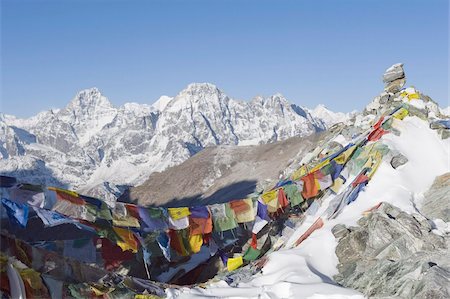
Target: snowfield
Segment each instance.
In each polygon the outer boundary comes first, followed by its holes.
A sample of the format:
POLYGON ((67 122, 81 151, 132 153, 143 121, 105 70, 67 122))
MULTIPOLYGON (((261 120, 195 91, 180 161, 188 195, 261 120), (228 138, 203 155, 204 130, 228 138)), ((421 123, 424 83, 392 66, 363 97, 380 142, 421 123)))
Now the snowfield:
MULTIPOLYGON (((338 259, 335 253, 337 242, 331 231, 335 224, 356 225, 357 220, 363 216, 363 212, 382 202, 388 202, 409 213, 419 213, 415 206, 420 206, 423 199, 423 195, 431 185, 435 177, 450 171, 450 139, 442 140, 435 131, 430 130, 428 122, 415 117, 406 117, 403 121, 394 120, 393 127, 400 131, 402 135, 398 136, 391 133, 383 136, 381 140, 384 144, 388 145, 391 151, 397 151, 407 157, 409 161, 395 170, 385 158, 364 191, 360 193, 356 201, 345 207, 342 213, 336 218, 326 222, 322 228, 313 232, 311 236, 295 248, 289 248, 311 225, 326 209, 334 196, 330 196, 324 200, 320 208, 312 215, 308 215, 303 223, 296 230, 289 240, 286 247, 268 255, 268 262, 264 267, 261 274, 256 275, 249 283, 241 283, 235 288, 231 287, 224 281, 214 283, 205 288, 199 288, 167 289, 168 298, 316 298, 365 298, 362 294, 356 291, 342 287, 333 282, 332 277, 338 273, 337 267, 338 259)), ((442 229, 450 225, 439 219, 433 221, 442 229)), ((347 182, 351 183, 351 176, 347 182)))

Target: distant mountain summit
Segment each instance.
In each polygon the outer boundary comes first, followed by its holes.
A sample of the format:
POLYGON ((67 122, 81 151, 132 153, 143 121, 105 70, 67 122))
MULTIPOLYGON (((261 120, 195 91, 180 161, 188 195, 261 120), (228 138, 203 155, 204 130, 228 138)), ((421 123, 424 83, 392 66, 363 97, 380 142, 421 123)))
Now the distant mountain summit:
POLYGON ((45 111, 27 119, 19 119, 9 115, 0 114, 0 151, 1 155, 0 168, 2 173, 25 178, 29 182, 42 183, 70 188, 109 200, 114 200, 121 193, 123 185, 136 185, 146 180, 150 174, 181 163, 204 148, 219 145, 252 145, 269 143, 282 140, 295 136, 306 136, 325 129, 336 122, 344 120, 340 115, 334 114, 330 111, 317 113, 291 103, 279 93, 269 97, 256 97, 249 102, 235 100, 229 97, 215 85, 208 83, 192 83, 174 97, 163 96, 152 105, 128 103, 120 107, 114 107, 96 87, 80 91, 63 109, 45 111))
POLYGON ((325 105, 319 104, 312 110, 308 110, 311 115, 315 118, 321 120, 326 127, 329 127, 336 123, 349 121, 352 117, 356 115, 356 111, 349 112, 351 113, 334 112, 328 109, 325 105))

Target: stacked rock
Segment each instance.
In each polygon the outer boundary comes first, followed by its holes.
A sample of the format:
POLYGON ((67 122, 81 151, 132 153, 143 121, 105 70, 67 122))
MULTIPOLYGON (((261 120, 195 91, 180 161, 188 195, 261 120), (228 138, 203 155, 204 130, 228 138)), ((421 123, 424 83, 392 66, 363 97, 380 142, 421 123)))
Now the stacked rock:
POLYGON ((401 90, 405 84, 406 82, 405 74, 403 68, 403 64, 401 63, 397 63, 388 68, 385 72, 383 76, 383 81, 385 84, 385 91, 389 93, 395 93, 401 90))

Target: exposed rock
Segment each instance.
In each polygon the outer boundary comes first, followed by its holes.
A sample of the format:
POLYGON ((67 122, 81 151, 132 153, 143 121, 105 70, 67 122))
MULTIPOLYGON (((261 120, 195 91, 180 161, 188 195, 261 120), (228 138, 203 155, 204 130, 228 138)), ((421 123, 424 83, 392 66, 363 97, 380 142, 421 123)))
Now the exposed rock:
POLYGON ((380 98, 379 100, 380 104, 386 104, 392 97, 392 93, 390 93, 384 92, 380 94, 380 98))
POLYGON ((399 63, 393 65, 386 70, 383 76, 383 81, 385 84, 385 90, 386 92, 395 93, 399 91, 405 84, 406 83, 405 74, 403 68, 403 64, 399 63))
POLYGON ((421 213, 425 215, 428 219, 441 219, 446 222, 450 222, 450 173, 447 173, 436 178, 429 190, 424 195, 425 199, 421 208, 420 209, 421 213))
POLYGON ((333 233, 340 238, 336 250, 339 261, 338 267, 339 273, 334 278, 339 284, 359 290, 369 297, 387 297, 391 296, 406 298, 450 298, 450 261, 448 257, 450 253, 449 247, 450 241, 448 236, 442 237, 431 232, 431 227, 427 220, 419 215, 410 215, 387 203, 383 203, 378 209, 358 221, 359 227, 347 227, 337 226, 333 229, 333 233))
POLYGON ((416 116, 424 120, 428 120, 428 110, 426 109, 422 109, 415 107, 411 105, 409 105, 408 108, 409 116, 416 116))
POLYGON ((438 120, 439 121, 434 121, 430 123, 430 128, 433 129, 447 129, 448 127, 448 121, 438 120))
POLYGON ((396 169, 400 166, 406 164, 408 161, 407 157, 401 154, 397 154, 392 158, 390 163, 393 168, 396 169))
POLYGON ((442 139, 446 139, 450 137, 450 130, 446 129, 440 129, 439 131, 439 135, 440 135, 442 139))
POLYGON ((401 63, 397 63, 388 68, 383 75, 383 82, 388 83, 396 80, 399 79, 405 78, 405 74, 403 68, 403 64, 401 63))
POLYGON ((334 236, 338 239, 340 239, 346 236, 350 231, 350 230, 345 227, 346 226, 342 224, 338 224, 332 228, 332 232, 334 236))
POLYGON ((405 79, 398 79, 396 80, 391 82, 385 85, 385 91, 393 93, 397 92, 405 85, 406 81, 405 79))

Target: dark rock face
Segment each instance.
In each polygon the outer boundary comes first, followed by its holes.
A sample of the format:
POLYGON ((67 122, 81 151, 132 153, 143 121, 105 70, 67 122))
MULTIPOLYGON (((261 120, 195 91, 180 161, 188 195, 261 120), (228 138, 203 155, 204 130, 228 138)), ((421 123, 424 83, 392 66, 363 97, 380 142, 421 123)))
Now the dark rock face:
POLYGON ((450 252, 449 248, 450 240, 449 236, 439 236, 431 232, 432 228, 427 219, 419 215, 410 215, 387 203, 383 203, 378 209, 358 221, 359 227, 346 227, 338 224, 333 230, 334 235, 339 239, 336 253, 339 259, 338 272, 334 279, 345 287, 356 289, 370 297, 433 298, 450 298, 450 252))
POLYGON ((409 161, 408 160, 405 156, 401 154, 397 154, 392 158, 390 163, 393 168, 396 169, 400 166, 405 164, 409 161))

